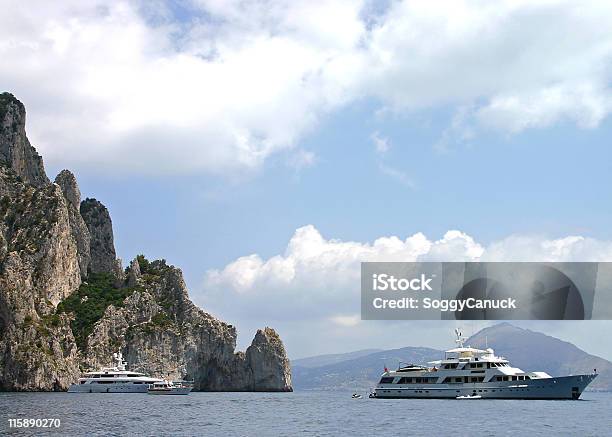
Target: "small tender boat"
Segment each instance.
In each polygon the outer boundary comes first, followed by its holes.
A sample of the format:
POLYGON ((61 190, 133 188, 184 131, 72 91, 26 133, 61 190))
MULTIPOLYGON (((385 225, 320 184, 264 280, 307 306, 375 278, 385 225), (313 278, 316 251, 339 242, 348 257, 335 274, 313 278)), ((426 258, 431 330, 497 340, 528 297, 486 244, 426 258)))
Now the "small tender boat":
POLYGON ((482 399, 482 396, 478 395, 465 395, 461 396, 457 396, 456 399, 460 400, 467 399, 482 399))
POLYGON ((357 393, 354 393, 352 396, 353 399, 361 399, 362 397, 362 395, 357 393))
POLYGON ((147 389, 147 394, 158 395, 185 395, 189 394, 192 389, 192 387, 182 383, 176 383, 169 381, 163 380, 149 385, 147 389))

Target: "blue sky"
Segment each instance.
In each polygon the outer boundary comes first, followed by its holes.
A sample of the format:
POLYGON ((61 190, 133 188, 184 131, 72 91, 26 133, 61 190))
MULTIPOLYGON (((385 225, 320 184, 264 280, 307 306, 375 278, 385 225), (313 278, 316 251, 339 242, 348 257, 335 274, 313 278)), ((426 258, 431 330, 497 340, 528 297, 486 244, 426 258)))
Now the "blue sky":
MULTIPOLYGON (((396 347, 416 343, 444 347, 452 329, 451 324, 408 324, 414 336, 380 340, 389 326, 358 321, 358 289, 352 279, 361 259, 612 260, 611 145, 612 9, 607 2, 595 2, 586 10, 578 2, 552 1, 536 5, 523 1, 386 2, 384 7, 361 1, 284 2, 191 0, 149 3, 116 1, 97 4, 66 0, 53 8, 42 2, 35 8, 8 1, 12 13, 0 18, 0 82, 27 105, 29 138, 43 155, 50 177, 67 167, 76 174, 84 197, 95 197, 107 205, 113 218, 116 248, 125 263, 139 252, 181 266, 195 302, 240 328, 240 347, 248 345, 254 330, 267 324, 279 329, 292 357, 371 347, 396 347)), ((576 342, 588 350, 612 358, 610 345, 593 341, 593 324, 532 323, 528 325, 576 342)))
MULTIPOLYGON (((513 234, 536 234, 554 238, 569 235, 585 235, 606 240, 611 239, 612 203, 606 201, 612 185, 611 125, 607 120, 596 129, 584 129, 568 124, 511 135, 489 133, 464 144, 452 144, 449 150, 442 153, 435 148, 449 122, 446 111, 429 111, 423 114, 380 120, 374 114, 378 105, 361 103, 334 114, 302 142, 302 147, 316 155, 316 162, 311 166, 297 170, 289 164, 286 156, 275 157, 249 179, 237 181, 200 175, 153 178, 112 177, 83 172, 78 175, 82 191, 104 200, 113 213, 118 251, 125 260, 141 250, 152 257, 164 257, 183 268, 192 289, 197 287, 206 269, 222 267, 239 256, 254 253, 267 257, 283 251, 287 241, 298 227, 313 223, 324 235, 342 240, 371 241, 383 235, 407 236, 419 230, 432 238, 440 238, 448 229, 460 229, 485 244, 513 234), (377 154, 372 136, 376 132, 388 140, 390 150, 382 158, 377 154), (381 170, 381 164, 405 174, 415 186, 410 186, 381 170)), ((54 175, 62 168, 49 166, 49 172, 54 175)))
MULTIPOLYGON (((449 120, 444 113, 432 112, 424 116, 378 121, 371 115, 376 105, 357 105, 334 115, 303 141, 303 147, 316 154, 316 164, 298 171, 287 165, 285 156, 275 159, 247 180, 237 182, 203 176, 152 178, 117 177, 80 172, 78 176, 83 195, 92 195, 104 200, 113 213, 118 250, 125 259, 142 250, 154 256, 164 256, 184 268, 192 285, 196 285, 204 269, 221 266, 244 253, 258 253, 268 257, 282 250, 297 227, 312 223, 324 234, 344 240, 370 241, 382 235, 405 236, 419 230, 432 237, 439 237, 449 229, 459 228, 484 243, 515 233, 542 234, 552 237, 578 234, 611 239, 612 203, 607 201, 612 183, 611 125, 607 121, 594 131, 567 125, 510 136, 490 134, 444 153, 434 148, 449 120), (391 149, 384 158, 378 157, 371 136, 375 131, 389 139, 391 149), (380 162, 407 175, 416 186, 407 186, 379 169, 380 162), (163 229, 152 242, 147 236, 163 229)), ((62 167, 48 165, 49 174, 56 174, 62 167)))

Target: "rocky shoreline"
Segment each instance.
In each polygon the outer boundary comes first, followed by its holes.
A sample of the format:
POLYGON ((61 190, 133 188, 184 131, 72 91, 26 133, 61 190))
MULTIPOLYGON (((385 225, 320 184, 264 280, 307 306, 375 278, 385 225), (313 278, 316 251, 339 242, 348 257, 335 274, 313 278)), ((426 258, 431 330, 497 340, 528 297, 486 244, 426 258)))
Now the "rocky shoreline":
POLYGON ((237 335, 235 327, 217 319, 191 303, 181 270, 161 260, 149 261, 143 256, 136 257, 125 270, 116 257, 111 217, 106 207, 94 198, 82 200, 76 177, 68 170, 61 171, 52 183, 46 175, 42 158, 30 144, 25 131, 25 106, 8 92, 0 95, 0 391, 62 391, 76 381, 83 370, 108 364, 113 351, 122 350, 130 368, 161 377, 193 380, 195 390, 218 391, 292 391, 290 365, 281 339, 272 328, 259 329, 246 352, 235 352, 237 335))

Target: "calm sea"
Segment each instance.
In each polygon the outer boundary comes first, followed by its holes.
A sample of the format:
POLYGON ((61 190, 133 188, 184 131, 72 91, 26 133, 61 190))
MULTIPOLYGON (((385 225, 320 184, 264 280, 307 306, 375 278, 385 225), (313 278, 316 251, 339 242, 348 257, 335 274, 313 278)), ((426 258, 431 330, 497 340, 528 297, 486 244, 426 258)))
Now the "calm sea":
POLYGON ((285 436, 302 435, 325 436, 350 435, 380 435, 489 436, 512 435, 600 436, 612 435, 612 393, 586 393, 580 401, 466 400, 399 400, 351 399, 351 392, 296 392, 292 393, 192 393, 187 396, 153 396, 142 394, 0 393, 0 435, 91 435, 246 436, 285 436), (8 418, 58 418, 62 421, 59 429, 10 429, 8 418))

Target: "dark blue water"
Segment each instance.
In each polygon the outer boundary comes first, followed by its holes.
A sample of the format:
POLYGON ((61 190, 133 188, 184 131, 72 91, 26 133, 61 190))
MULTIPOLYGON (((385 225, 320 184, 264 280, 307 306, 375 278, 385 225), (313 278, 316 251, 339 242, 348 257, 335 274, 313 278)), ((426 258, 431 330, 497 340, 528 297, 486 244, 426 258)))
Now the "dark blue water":
POLYGON ((142 394, 0 393, 0 435, 151 435, 194 436, 198 435, 227 436, 282 436, 305 435, 321 436, 354 435, 380 435, 489 436, 512 435, 603 436, 612 434, 612 393, 586 393, 581 401, 469 400, 403 400, 351 399, 351 392, 296 392, 292 393, 192 393, 187 396, 153 396, 142 394), (46 418, 61 418, 61 427, 57 429, 9 429, 8 418, 46 418))

